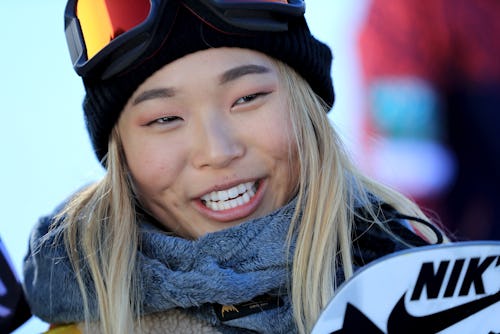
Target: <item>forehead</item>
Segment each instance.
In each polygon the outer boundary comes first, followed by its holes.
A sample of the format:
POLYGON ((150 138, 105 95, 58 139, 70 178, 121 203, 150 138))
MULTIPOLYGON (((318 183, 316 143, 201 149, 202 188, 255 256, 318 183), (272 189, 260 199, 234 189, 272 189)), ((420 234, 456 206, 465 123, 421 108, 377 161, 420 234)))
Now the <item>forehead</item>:
POLYGON ((264 54, 253 50, 237 48, 213 48, 189 54, 166 65, 161 68, 148 79, 154 79, 159 76, 168 76, 174 78, 181 78, 188 75, 207 76, 216 76, 231 68, 247 64, 252 64, 267 67, 270 71, 275 71, 275 63, 271 58, 264 54))

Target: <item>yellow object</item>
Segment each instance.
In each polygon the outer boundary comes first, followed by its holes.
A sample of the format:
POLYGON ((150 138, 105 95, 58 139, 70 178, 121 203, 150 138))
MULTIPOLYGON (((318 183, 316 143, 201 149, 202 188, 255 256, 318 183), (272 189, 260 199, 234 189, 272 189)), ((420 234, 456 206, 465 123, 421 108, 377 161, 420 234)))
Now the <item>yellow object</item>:
POLYGON ((47 331, 42 334, 81 334, 81 332, 76 324, 71 324, 69 325, 58 325, 53 327, 47 331))

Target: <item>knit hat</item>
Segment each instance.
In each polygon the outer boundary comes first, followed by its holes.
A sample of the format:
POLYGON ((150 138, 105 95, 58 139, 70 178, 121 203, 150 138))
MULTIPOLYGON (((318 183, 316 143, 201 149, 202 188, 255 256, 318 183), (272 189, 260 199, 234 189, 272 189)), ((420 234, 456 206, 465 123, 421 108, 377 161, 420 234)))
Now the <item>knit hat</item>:
POLYGON ((97 157, 101 162, 107 153, 110 134, 128 100, 141 83, 165 65, 188 54, 210 48, 225 47, 235 47, 256 50, 287 64, 298 72, 311 86, 315 93, 325 101, 328 106, 332 106, 334 101, 334 92, 330 72, 332 57, 330 49, 311 35, 304 17, 297 18, 289 22, 287 32, 258 32, 236 28, 224 22, 207 10, 201 10, 194 8, 190 1, 190 7, 183 3, 175 1, 174 23, 165 32, 157 34, 160 38, 149 47, 148 55, 122 73, 109 79, 87 77, 83 79, 86 91, 83 106, 87 128, 97 157))

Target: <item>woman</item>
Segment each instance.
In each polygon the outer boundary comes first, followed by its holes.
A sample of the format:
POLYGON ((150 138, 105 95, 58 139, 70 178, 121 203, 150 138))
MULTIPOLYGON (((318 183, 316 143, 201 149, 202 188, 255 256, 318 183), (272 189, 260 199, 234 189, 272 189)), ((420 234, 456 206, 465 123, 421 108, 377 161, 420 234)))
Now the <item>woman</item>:
POLYGON ((92 26, 96 21, 96 3, 69 0, 66 11, 66 30, 76 71, 82 76, 87 93, 84 104, 87 126, 97 155, 107 169, 104 178, 74 195, 54 216, 43 218, 33 231, 25 264, 25 290, 34 314, 53 324, 78 323, 81 331, 111 333, 135 332, 308 333, 340 283, 361 266, 385 254, 408 247, 442 241, 440 233, 411 201, 359 174, 351 164, 326 114, 335 99, 330 77, 331 54, 328 48, 310 35, 303 14, 303 1, 254 1, 243 5, 229 1, 196 0, 146 1, 146 7, 107 3, 110 19, 115 23, 114 9, 128 13, 109 33, 92 26), (95 40, 92 30, 113 38, 111 42, 95 40), (86 5, 95 12, 86 18, 86 5))

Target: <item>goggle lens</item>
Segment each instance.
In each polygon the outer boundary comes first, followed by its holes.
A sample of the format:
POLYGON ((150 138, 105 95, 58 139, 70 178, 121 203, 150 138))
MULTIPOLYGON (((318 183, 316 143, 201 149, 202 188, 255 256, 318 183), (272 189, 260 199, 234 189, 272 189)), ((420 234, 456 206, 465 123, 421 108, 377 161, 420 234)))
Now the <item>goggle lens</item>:
POLYGON ((96 54, 110 43, 113 39, 137 26, 146 20, 151 10, 151 4, 149 0, 79 0, 77 4, 76 15, 80 23, 81 28, 87 51, 87 59, 91 59, 96 54))

